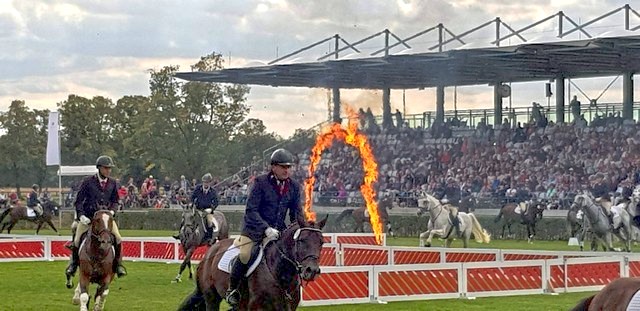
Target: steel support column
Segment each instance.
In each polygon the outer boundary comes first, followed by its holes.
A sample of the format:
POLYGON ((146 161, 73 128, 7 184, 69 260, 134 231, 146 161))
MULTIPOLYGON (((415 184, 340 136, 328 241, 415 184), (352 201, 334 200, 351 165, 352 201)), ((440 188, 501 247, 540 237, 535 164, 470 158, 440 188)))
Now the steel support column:
POLYGON ((556 90, 555 94, 556 106, 556 117, 555 123, 564 123, 565 119, 565 79, 562 75, 555 78, 555 86, 556 90))
POLYGON ((383 124, 383 128, 389 128, 393 127, 393 123, 391 111, 390 96, 390 89, 388 88, 384 88, 383 91, 383 124))
POLYGON ((496 83, 496 85, 494 85, 494 118, 493 122, 494 126, 496 126, 502 124, 502 103, 503 105, 502 98, 501 85, 503 84, 500 82, 501 83, 496 83))
POLYGON ((332 122, 341 122, 341 114, 340 110, 341 110, 340 90, 338 87, 334 87, 332 90, 333 111, 333 113, 332 122))
POLYGON ((633 118, 634 89, 633 77, 633 73, 628 72, 623 74, 623 108, 622 115, 624 119, 632 120, 633 118))
POLYGON ((435 122, 441 124, 445 123, 444 122, 444 107, 445 97, 444 86, 437 86, 436 89, 436 117, 435 122))

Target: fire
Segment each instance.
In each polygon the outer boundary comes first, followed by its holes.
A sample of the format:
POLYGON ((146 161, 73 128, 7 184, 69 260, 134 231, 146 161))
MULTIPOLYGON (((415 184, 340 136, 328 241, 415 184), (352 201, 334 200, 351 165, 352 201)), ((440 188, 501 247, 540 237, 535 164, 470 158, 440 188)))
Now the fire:
POLYGON ((358 131, 358 120, 357 113, 349 107, 346 108, 349 118, 348 127, 344 128, 341 124, 334 123, 330 126, 325 128, 316 139, 316 142, 311 152, 311 159, 308 171, 308 177, 305 181, 305 200, 304 209, 307 221, 316 221, 316 214, 312 209, 312 199, 313 187, 316 181, 315 172, 320 161, 322 152, 331 146, 334 140, 341 140, 358 149, 362 159, 365 173, 363 185, 360 188, 361 192, 366 203, 366 207, 369 213, 371 225, 375 235, 378 244, 382 244, 383 225, 379 215, 377 203, 375 200, 375 191, 372 185, 378 180, 378 175, 377 164, 370 145, 366 136, 362 133, 358 131))

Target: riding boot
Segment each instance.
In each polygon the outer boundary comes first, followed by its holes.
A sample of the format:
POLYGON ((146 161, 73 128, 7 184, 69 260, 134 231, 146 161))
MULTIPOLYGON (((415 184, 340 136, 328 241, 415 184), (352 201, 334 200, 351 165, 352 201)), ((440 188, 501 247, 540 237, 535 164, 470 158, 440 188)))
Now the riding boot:
POLYGON ((614 228, 613 214, 608 212, 607 217, 609 221, 610 226, 613 231, 614 228))
POLYGON ((114 245, 115 254, 114 263, 114 271, 117 275, 119 278, 127 275, 126 269, 125 268, 122 264, 122 260, 121 243, 118 243, 114 245))
POLYGON ((73 276, 77 270, 79 261, 78 247, 74 246, 73 242, 68 246, 67 246, 71 251, 70 261, 67 268, 65 272, 68 276, 69 275, 73 276))
POLYGON ((229 288, 226 295, 226 299, 232 310, 237 310, 241 298, 239 290, 240 284, 247 270, 247 266, 238 259, 236 259, 231 270, 229 288))
POLYGON ((173 238, 177 240, 180 240, 180 236, 182 232, 182 228, 183 230, 182 226, 181 226, 177 234, 172 235, 173 238))

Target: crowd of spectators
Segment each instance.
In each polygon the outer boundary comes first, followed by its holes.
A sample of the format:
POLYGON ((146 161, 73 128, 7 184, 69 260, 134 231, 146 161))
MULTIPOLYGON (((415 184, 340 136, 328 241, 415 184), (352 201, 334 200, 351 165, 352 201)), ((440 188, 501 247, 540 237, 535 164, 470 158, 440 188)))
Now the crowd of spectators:
MULTIPOLYGON (((444 124, 427 129, 392 126, 383 129, 366 118, 360 125, 363 131, 367 133, 379 166, 378 192, 394 193, 401 205, 410 206, 415 205, 415 198, 423 191, 434 193, 443 188, 446 183, 452 182, 460 187, 462 193, 479 198, 491 198, 495 200, 506 200, 510 189, 525 190, 540 199, 555 200, 561 207, 577 193, 589 188, 590 176, 601 172, 614 193, 621 187, 638 184, 640 159, 640 126, 632 121, 624 121, 618 116, 597 117, 589 126, 582 117, 572 124, 555 124, 541 115, 524 125, 519 124, 511 125, 508 120, 494 128, 481 121, 476 128, 468 128, 456 120, 449 120, 444 124)), ((344 205, 359 204, 361 200, 359 189, 363 179, 362 163, 357 150, 340 142, 335 142, 333 146, 325 151, 316 173, 315 198, 317 202, 344 205)), ((310 148, 297 153, 300 160, 295 176, 299 180, 306 178, 310 148)))

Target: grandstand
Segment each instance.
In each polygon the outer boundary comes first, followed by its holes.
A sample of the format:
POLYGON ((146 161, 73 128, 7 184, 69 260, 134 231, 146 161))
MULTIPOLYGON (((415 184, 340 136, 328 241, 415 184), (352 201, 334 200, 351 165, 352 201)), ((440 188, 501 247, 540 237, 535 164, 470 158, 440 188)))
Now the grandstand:
MULTIPOLYGON (((387 29, 352 43, 337 35, 324 39, 272 61, 266 66, 228 69, 211 72, 178 72, 177 77, 193 81, 329 88, 333 90, 333 121, 340 121, 340 89, 382 89, 382 117, 361 110, 361 128, 370 136, 380 167, 379 191, 394 193, 403 206, 415 206, 414 198, 420 190, 439 191, 448 180, 460 186, 463 192, 476 198, 504 200, 508 189, 525 189, 540 198, 557 200, 561 208, 578 192, 589 185, 589 176, 602 171, 613 191, 640 182, 637 152, 639 142, 638 127, 633 120, 640 112, 634 105, 633 76, 640 68, 640 36, 634 35, 638 27, 632 27, 632 18, 640 16, 630 5, 625 5, 579 25, 562 11, 516 30, 499 18, 457 34, 441 23, 403 39, 387 29), (601 104, 594 100, 578 109, 566 109, 568 78, 622 76, 622 103, 601 104), (444 112, 444 87, 482 84, 494 86, 493 109, 444 112), (511 96, 508 82, 553 81, 555 85, 555 103, 554 107, 505 108, 502 99, 511 96), (436 112, 405 116, 397 114, 395 122, 391 113, 389 95, 391 89, 425 88, 436 87, 436 112), (623 14, 623 36, 594 35, 587 28, 617 14, 623 14), (288 59, 330 41, 336 44, 333 52, 320 56, 317 62, 282 64, 288 59), (555 21, 558 32, 556 41, 530 43, 525 37, 528 30, 555 21), (466 48, 469 35, 495 25, 495 39, 485 48, 466 48), (430 48, 428 53, 411 51, 411 42, 429 33, 438 35, 438 43, 430 48), (363 52, 360 44, 379 37, 384 37, 384 47, 368 55, 363 52), (588 39, 566 40, 571 33, 580 33, 588 39), (521 44, 501 46, 508 39, 521 40, 521 44), (445 51, 445 47, 455 43, 463 46, 445 51), (409 49, 394 54, 398 45, 409 49)), ((357 152, 337 142, 325 155, 318 171, 315 199, 329 205, 351 205, 362 204, 358 189, 362 179, 357 152)), ((305 177, 309 149, 296 150, 301 162, 296 175, 301 179, 305 177)), ((551 100, 551 82, 546 96, 551 100)))

